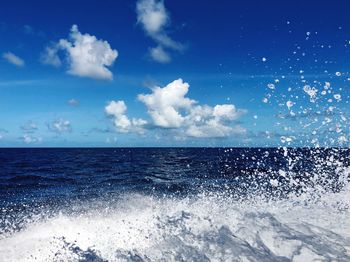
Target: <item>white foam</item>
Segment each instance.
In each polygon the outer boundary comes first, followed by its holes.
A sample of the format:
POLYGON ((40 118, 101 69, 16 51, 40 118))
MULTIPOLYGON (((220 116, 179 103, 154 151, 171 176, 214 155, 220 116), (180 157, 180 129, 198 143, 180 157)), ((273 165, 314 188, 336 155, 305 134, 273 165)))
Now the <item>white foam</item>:
POLYGON ((96 261, 138 261, 143 260, 160 261, 196 260, 203 261, 279 261, 285 260, 302 261, 342 259, 350 260, 350 222, 349 218, 350 190, 345 190, 336 194, 325 194, 316 201, 311 201, 308 195, 277 201, 254 200, 238 201, 226 196, 205 194, 185 199, 167 198, 160 199, 155 197, 136 195, 126 196, 115 204, 103 203, 103 207, 95 208, 89 207, 87 212, 76 214, 59 214, 51 218, 29 223, 24 230, 5 236, 0 236, 0 257, 5 261, 78 261, 82 259, 96 261))

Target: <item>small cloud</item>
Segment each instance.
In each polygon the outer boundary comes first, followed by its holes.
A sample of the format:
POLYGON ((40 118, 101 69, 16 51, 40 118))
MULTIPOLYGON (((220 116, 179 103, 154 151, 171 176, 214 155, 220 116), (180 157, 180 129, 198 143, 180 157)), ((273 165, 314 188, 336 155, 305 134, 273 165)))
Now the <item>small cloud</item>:
POLYGON ((58 55, 58 51, 63 51, 66 53, 68 64, 68 68, 67 73, 73 75, 83 77, 87 77, 96 79, 111 80, 113 79, 113 74, 107 67, 112 66, 118 55, 117 50, 111 48, 110 44, 106 41, 97 39, 95 36, 88 34, 82 34, 78 29, 77 25, 73 25, 68 39, 60 39, 59 42, 52 46, 45 49, 41 56, 42 63, 55 66, 57 67, 61 65, 61 61, 58 55))
POLYGON ((184 48, 182 44, 173 40, 166 32, 166 28, 170 23, 170 17, 164 5, 164 1, 152 0, 139 0, 136 5, 137 21, 140 25, 141 24, 146 34, 150 37, 157 43, 157 47, 150 48, 150 57, 155 61, 162 63, 166 63, 171 61, 170 55, 166 52, 165 48, 170 49, 176 51, 182 51, 184 48))
POLYGON ((0 129, 0 140, 3 139, 5 134, 9 132, 5 129, 1 128, 0 129))
POLYGON ((53 123, 48 124, 48 129, 53 132, 59 133, 60 134, 66 132, 71 132, 72 129, 70 121, 62 119, 58 119, 52 122, 53 123))
POLYGON ((113 117, 113 123, 117 130, 122 133, 135 132, 142 134, 146 131, 142 128, 148 123, 145 120, 141 119, 137 119, 133 118, 131 121, 126 114, 127 108, 127 107, 124 101, 112 101, 108 103, 109 104, 105 107, 105 111, 107 115, 113 117))
POLYGON ((11 52, 5 52, 7 53, 3 53, 3 58, 8 62, 19 67, 23 67, 25 64, 24 60, 17 56, 11 52))
POLYGON ((36 131, 37 129, 38 131, 38 128, 36 124, 34 122, 30 121, 20 127, 21 129, 22 130, 26 132, 27 133, 32 133, 36 131))
POLYGON ((68 100, 67 103, 69 105, 75 107, 73 106, 78 106, 79 105, 79 101, 75 99, 71 98, 73 99, 68 100))
POLYGON ((150 50, 150 55, 152 59, 160 63, 168 63, 172 60, 171 59, 170 55, 166 52, 162 46, 156 46, 158 47, 152 48, 150 50))
POLYGON ((42 138, 40 137, 36 137, 29 134, 25 134, 21 137, 20 138, 23 142, 27 144, 38 143, 42 141, 42 138))

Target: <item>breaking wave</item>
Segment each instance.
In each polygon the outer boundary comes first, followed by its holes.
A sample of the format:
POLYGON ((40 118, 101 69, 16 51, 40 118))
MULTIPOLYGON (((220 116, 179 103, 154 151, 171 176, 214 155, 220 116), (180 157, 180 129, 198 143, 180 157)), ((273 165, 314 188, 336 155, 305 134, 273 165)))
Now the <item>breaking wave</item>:
MULTIPOLYGON (((30 212, 18 211, 16 217, 8 217, 2 221, 7 230, 0 233, 0 256, 2 261, 314 261, 350 261, 350 186, 345 182, 340 190, 333 191, 318 187, 296 194, 290 194, 286 197, 268 198, 263 192, 242 198, 226 193, 203 192, 185 196, 153 195, 134 193, 125 193, 121 195, 92 201, 77 201, 68 206, 55 209, 40 206, 30 212)), ((349 168, 341 171, 344 178, 349 177, 349 168)), ((2 213, 10 214, 14 211, 3 208, 2 213)))

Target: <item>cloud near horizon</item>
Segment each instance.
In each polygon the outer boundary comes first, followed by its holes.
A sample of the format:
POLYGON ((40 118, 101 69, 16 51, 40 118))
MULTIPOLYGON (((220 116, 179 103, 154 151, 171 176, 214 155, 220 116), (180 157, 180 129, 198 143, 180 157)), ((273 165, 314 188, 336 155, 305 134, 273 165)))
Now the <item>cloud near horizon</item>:
POLYGON ((72 131, 72 127, 70 121, 60 118, 48 124, 48 130, 56 133, 61 134, 65 132, 70 132, 72 131))
POLYGON ((145 132, 144 126, 147 124, 147 121, 140 119, 133 118, 131 121, 126 114, 127 108, 127 107, 124 101, 115 101, 111 100, 105 108, 105 113, 109 116, 113 118, 113 123, 117 131, 123 133, 136 132, 140 134, 144 134, 145 132))
POLYGON ((24 135, 20 137, 20 141, 21 140, 26 144, 38 143, 42 142, 42 138, 41 137, 37 137, 29 134, 24 134, 24 135))
POLYGON ((73 25, 68 39, 60 39, 57 43, 52 46, 46 47, 41 56, 41 62, 44 64, 51 65, 57 67, 61 66, 62 62, 58 54, 60 51, 64 51, 67 58, 68 68, 67 73, 76 76, 94 78, 92 79, 113 80, 113 73, 107 68, 112 66, 118 55, 118 51, 111 48, 110 44, 106 41, 97 39, 94 35, 86 34, 88 33, 82 34, 79 30, 77 25, 73 25))
POLYGON ((29 121, 23 125, 20 126, 20 129, 28 133, 33 133, 38 130, 38 128, 37 123, 36 125, 33 121, 29 121))
POLYGON ((238 109, 232 104, 218 104, 213 107, 208 105, 201 105, 196 101, 187 97, 186 96, 189 90, 189 84, 180 79, 176 79, 164 87, 155 86, 150 94, 139 94, 137 98, 141 102, 145 104, 148 113, 152 120, 150 124, 145 120, 133 118, 131 121, 126 115, 127 107, 124 101, 112 101, 105 107, 105 111, 108 116, 112 116, 114 125, 118 131, 123 133, 136 132, 144 134, 149 129, 160 128, 166 130, 171 130, 177 132, 178 136, 200 138, 223 138, 232 135, 242 135, 246 133, 245 129, 236 123, 240 116, 247 112, 243 109, 238 109))
POLYGON ((244 134, 246 130, 234 122, 247 110, 238 109, 232 104, 219 104, 212 107, 208 105, 199 105, 197 101, 191 99, 186 96, 189 90, 189 84, 185 82, 180 78, 170 83, 164 87, 154 87, 151 94, 140 94, 138 97, 139 101, 143 102, 146 106, 155 126, 163 128, 178 128, 183 135, 190 137, 204 138, 227 137, 233 134, 244 134))

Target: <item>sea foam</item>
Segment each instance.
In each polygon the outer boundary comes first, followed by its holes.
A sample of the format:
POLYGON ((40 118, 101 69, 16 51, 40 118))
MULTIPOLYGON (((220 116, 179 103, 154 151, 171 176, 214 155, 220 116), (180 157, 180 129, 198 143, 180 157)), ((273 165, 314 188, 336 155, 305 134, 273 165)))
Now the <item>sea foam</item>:
POLYGON ((277 200, 268 200, 256 197, 242 201, 225 194, 206 193, 181 198, 177 197, 159 197, 136 194, 128 194, 115 199, 85 203, 81 203, 51 215, 49 210, 43 211, 40 217, 32 216, 21 230, 5 233, 0 236, 0 256, 3 261, 291 261, 310 261, 314 260, 335 261, 349 261, 350 257, 350 189, 347 185, 340 192, 324 194, 315 201, 308 194, 277 200))

